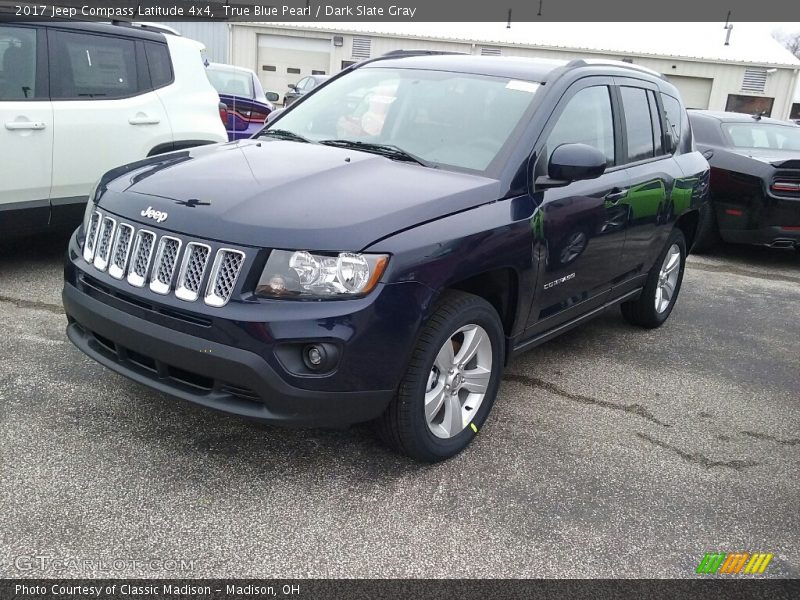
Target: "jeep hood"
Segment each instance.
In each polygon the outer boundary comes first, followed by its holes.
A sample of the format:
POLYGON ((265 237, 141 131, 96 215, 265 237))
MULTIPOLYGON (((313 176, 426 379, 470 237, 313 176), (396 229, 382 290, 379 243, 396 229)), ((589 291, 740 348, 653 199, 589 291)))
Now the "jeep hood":
POLYGON ((98 204, 103 208, 128 220, 188 235, 235 244, 279 248, 298 248, 327 251, 359 250, 392 233, 500 198, 500 185, 497 180, 402 162, 367 153, 315 144, 266 139, 214 145, 157 157, 130 166, 109 183, 98 204), (150 208, 168 216, 159 223, 141 214, 150 208))

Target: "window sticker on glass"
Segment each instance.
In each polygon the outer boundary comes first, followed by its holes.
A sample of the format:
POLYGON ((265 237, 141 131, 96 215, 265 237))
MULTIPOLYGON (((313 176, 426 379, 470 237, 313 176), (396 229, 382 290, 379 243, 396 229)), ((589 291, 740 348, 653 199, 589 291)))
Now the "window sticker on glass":
POLYGON ((520 80, 510 80, 506 86, 507 89, 527 92, 530 93, 535 93, 540 84, 532 82, 520 80))

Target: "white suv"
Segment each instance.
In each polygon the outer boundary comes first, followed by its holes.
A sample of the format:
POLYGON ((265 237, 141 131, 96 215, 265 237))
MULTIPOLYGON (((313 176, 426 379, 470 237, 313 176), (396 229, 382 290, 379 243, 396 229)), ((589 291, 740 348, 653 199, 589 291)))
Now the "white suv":
POLYGON ((32 24, 0 23, 0 236, 78 222, 92 185, 108 170, 155 154, 228 140, 219 112, 219 96, 207 79, 201 55, 201 43, 145 26, 85 23, 32 24))

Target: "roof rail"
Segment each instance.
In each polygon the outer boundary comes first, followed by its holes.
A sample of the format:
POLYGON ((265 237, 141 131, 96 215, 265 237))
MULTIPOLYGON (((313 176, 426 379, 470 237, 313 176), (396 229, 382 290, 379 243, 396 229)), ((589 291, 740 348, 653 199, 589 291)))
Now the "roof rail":
POLYGON ((116 26, 136 28, 157 33, 164 33, 181 37, 180 31, 166 25, 151 22, 133 21, 112 20, 111 24, 116 26))
POLYGON ((462 55, 465 54, 461 52, 447 51, 425 50, 406 50, 400 49, 398 50, 393 50, 383 54, 379 58, 394 58, 408 56, 458 55, 462 55))
POLYGON ((341 70, 340 73, 333 76, 334 78, 339 76, 339 74, 351 71, 359 68, 371 63, 396 58, 419 56, 444 55, 463 55, 466 53, 447 51, 423 50, 404 50, 403 49, 390 51, 381 55, 359 61, 341 70))
POLYGON ((643 72, 662 79, 667 79, 664 75, 655 70, 628 62, 608 59, 574 59, 565 66, 568 68, 575 68, 587 66, 611 66, 636 70, 643 72))

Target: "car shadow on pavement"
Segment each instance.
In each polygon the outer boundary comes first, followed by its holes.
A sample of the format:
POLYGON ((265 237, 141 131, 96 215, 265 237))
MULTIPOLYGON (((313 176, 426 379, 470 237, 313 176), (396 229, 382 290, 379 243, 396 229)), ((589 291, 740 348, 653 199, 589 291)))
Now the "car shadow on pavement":
POLYGON ((772 248, 763 246, 721 243, 710 250, 701 254, 692 253, 692 256, 702 259, 715 259, 738 265, 772 268, 800 268, 800 251, 772 248))
POLYGON ((0 239, 0 263, 25 261, 40 262, 49 262, 60 259, 65 254, 69 240, 74 228, 62 228, 48 232, 31 235, 23 235, 11 237, 7 239, 0 239))

